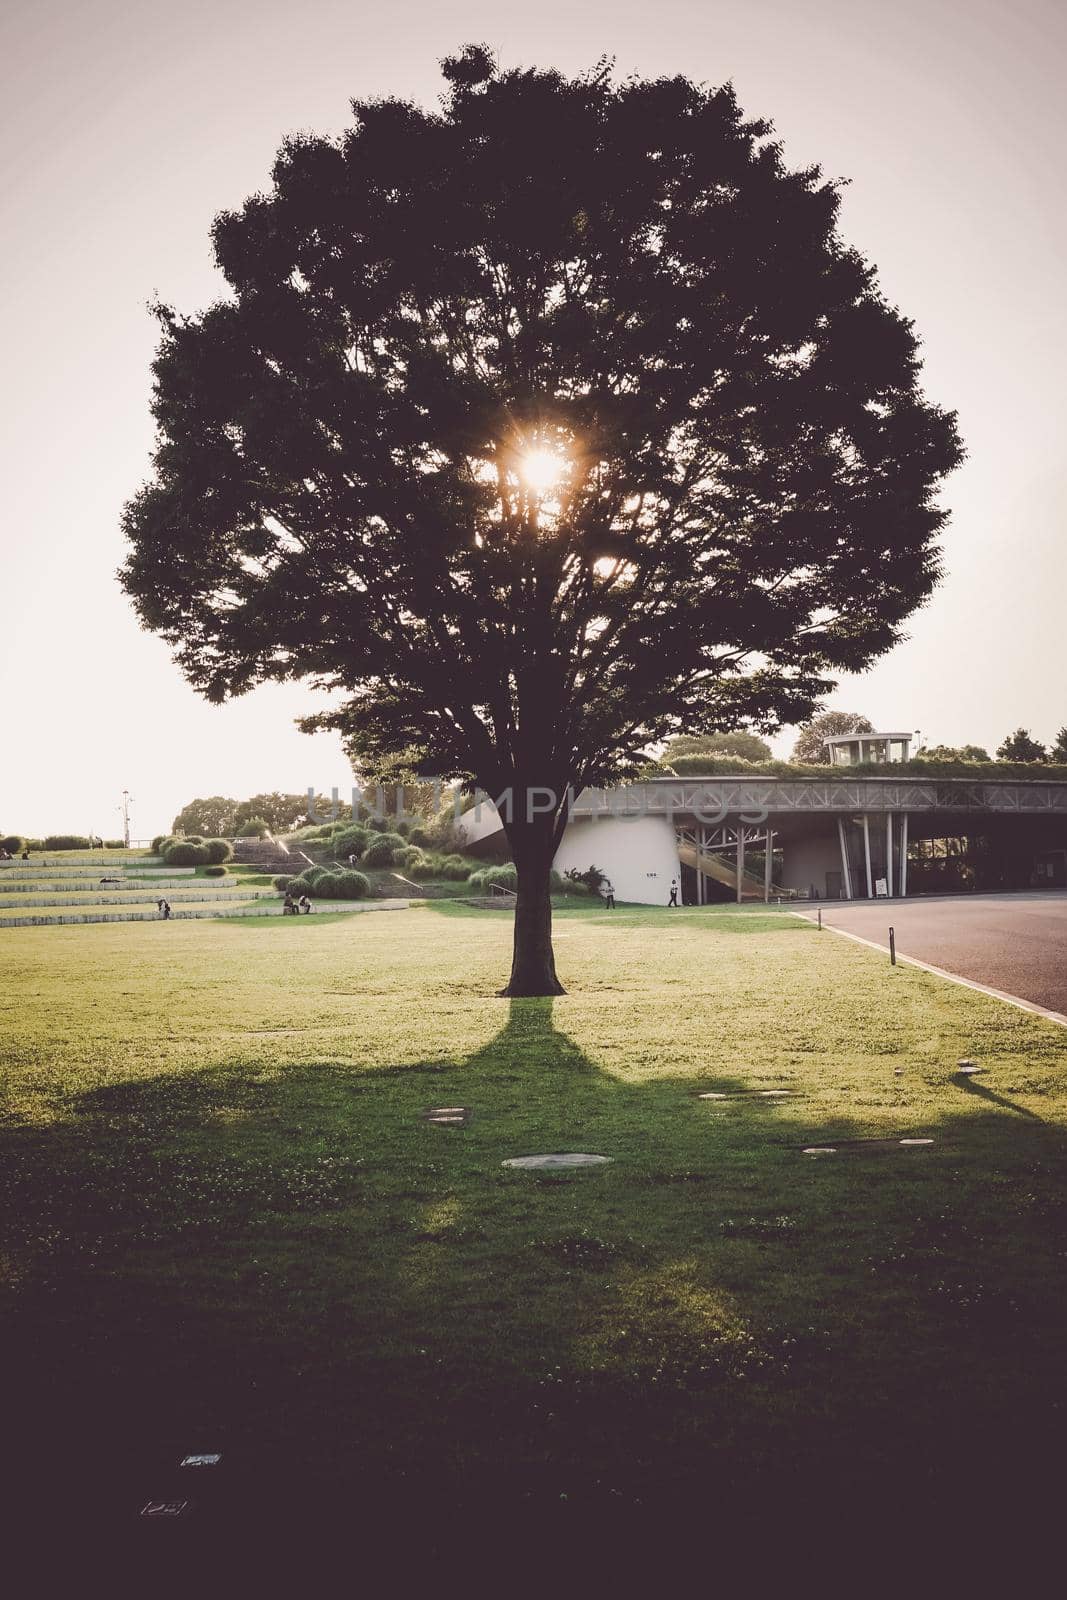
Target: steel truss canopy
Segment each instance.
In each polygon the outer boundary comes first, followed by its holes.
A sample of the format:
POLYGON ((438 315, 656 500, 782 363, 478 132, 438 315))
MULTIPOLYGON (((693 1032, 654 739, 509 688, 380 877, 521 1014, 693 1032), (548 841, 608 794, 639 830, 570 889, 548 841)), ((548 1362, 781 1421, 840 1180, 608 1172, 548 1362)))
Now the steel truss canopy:
POLYGON ((574 818, 643 815, 688 818, 714 824, 732 816, 756 823, 769 815, 950 812, 983 815, 1027 814, 1067 816, 1067 783, 1048 780, 976 781, 967 779, 851 778, 830 774, 824 778, 777 779, 728 776, 699 779, 648 779, 610 790, 583 789, 570 812, 574 818))

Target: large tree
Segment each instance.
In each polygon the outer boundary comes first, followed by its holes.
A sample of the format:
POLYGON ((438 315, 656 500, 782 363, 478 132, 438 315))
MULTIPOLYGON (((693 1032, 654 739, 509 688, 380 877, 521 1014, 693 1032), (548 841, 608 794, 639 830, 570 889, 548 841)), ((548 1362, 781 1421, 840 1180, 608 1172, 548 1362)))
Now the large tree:
POLYGON ((1007 761, 1029 763, 1046 762, 1050 754, 1046 747, 1032 737, 1027 729, 1020 727, 1007 737, 998 748, 997 753, 998 758, 1007 761))
POLYGON ((332 709, 312 722, 341 728, 368 770, 414 769, 513 794, 505 822, 519 880, 510 995, 560 993, 552 952, 549 869, 566 820, 569 788, 624 779, 671 735, 801 721, 840 670, 856 671, 889 647, 938 577, 936 484, 961 458, 954 418, 922 399, 914 329, 880 294, 873 268, 837 235, 839 189, 816 169, 789 170, 766 122, 745 120, 729 87, 709 91, 683 78, 615 83, 605 69, 572 80, 550 71, 500 71, 480 46, 443 63, 448 90, 436 111, 395 100, 355 102, 353 127, 339 140, 293 136, 280 148, 271 189, 217 219, 212 239, 229 293, 199 316, 161 307, 154 408, 159 434, 153 478, 125 513, 130 552, 122 577, 145 625, 164 634, 191 683, 216 702, 270 679, 305 678, 336 693, 332 709))
POLYGON ((831 711, 820 714, 800 727, 792 755, 794 761, 807 764, 830 764, 830 756, 826 740, 832 737, 871 733, 875 731, 872 723, 863 715, 846 712, 831 711))
POLYGON ((234 828, 234 819, 239 803, 234 799, 218 796, 196 798, 183 807, 174 819, 172 829, 175 834, 196 834, 215 837, 232 835, 234 828))

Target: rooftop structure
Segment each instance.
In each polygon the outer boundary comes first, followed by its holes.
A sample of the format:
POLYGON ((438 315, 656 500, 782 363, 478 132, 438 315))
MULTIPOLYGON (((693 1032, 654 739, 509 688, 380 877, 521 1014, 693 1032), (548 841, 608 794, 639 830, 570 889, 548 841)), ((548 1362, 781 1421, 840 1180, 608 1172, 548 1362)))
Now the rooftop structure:
POLYGON ((913 733, 909 732, 883 732, 855 733, 829 737, 824 742, 829 751, 830 763, 836 766, 848 766, 866 763, 890 764, 908 761, 913 733))

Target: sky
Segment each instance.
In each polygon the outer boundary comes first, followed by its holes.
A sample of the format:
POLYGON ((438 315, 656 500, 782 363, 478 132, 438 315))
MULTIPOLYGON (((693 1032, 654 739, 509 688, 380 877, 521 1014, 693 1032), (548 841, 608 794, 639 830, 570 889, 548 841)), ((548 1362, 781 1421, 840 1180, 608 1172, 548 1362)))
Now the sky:
POLYGON ((827 705, 865 713, 878 727, 919 728, 930 742, 996 744, 1020 723, 1048 742, 1066 722, 1067 300, 1063 294, 1067 9, 1057 0, 645 0, 547 0, 536 6, 469 0, 308 0, 283 6, 275 0, 6 0, 0 14, 0 771, 0 831, 120 833, 121 790, 132 793, 133 837, 151 837, 194 795, 347 788, 352 779, 335 735, 301 735, 293 721, 317 702, 302 685, 267 687, 222 708, 208 706, 185 684, 162 641, 142 632, 113 575, 121 561, 120 508, 147 476, 152 439, 149 368, 157 332, 145 306, 156 295, 190 313, 221 293, 207 238, 213 216, 266 186, 274 152, 289 131, 341 132, 353 97, 395 93, 432 105, 441 87, 437 61, 470 40, 486 40, 505 65, 551 65, 575 73, 609 54, 622 74, 686 74, 710 85, 732 80, 747 114, 772 119, 789 161, 847 179, 841 232, 877 264, 884 293, 917 323, 929 398, 958 412, 969 459, 946 485, 945 581, 898 647, 860 678, 844 680, 827 705))

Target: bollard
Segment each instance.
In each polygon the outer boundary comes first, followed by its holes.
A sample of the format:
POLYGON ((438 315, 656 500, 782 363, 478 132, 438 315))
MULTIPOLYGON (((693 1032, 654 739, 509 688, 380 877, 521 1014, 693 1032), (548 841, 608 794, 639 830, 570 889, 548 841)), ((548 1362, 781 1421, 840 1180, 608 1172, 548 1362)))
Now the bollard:
POLYGON ((818 910, 818 928, 821 932, 822 926, 822 921, 821 906, 818 910))
POLYGON ((893 927, 889 927, 889 942, 890 958, 892 966, 896 964, 895 931, 893 927))

